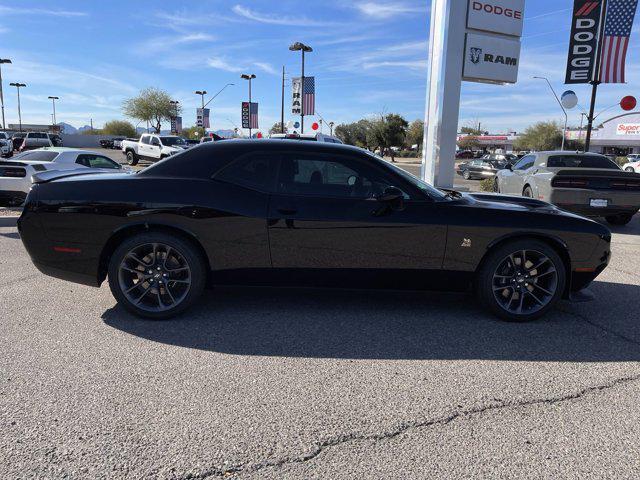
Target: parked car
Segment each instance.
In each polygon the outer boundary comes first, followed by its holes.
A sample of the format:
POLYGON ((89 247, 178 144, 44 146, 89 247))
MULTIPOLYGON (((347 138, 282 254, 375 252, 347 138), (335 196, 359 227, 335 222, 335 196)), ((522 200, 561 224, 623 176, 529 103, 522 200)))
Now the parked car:
POLYGON ((273 134, 269 135, 270 140, 271 139, 302 140, 329 143, 343 144, 343 142, 337 137, 320 133, 299 134, 297 133, 289 133, 287 134, 273 134))
POLYGON ((143 134, 138 142, 134 142, 130 140, 123 140, 121 144, 121 150, 126 156, 129 165, 136 165, 141 159, 154 162, 161 160, 175 154, 183 151, 188 148, 182 137, 151 134, 143 134))
POLYGON ((603 217, 612 225, 626 225, 640 208, 640 174, 622 171, 619 166, 603 155, 590 153, 571 153, 564 151, 552 151, 550 152, 537 152, 523 157, 514 167, 498 172, 495 185, 497 192, 534 198, 546 201, 567 210, 590 217, 603 217))
POLYGON ((508 163, 494 160, 490 160, 485 158, 477 159, 466 162, 459 165, 456 171, 457 174, 462 176, 465 180, 490 178, 495 176, 498 171, 506 167, 508 163))
POLYGON ((48 134, 43 132, 28 132, 24 138, 21 144, 18 149, 21 153, 29 150, 38 149, 44 147, 54 147, 50 139, 48 134))
POLYGON ((198 143, 206 143, 216 141, 226 140, 224 138, 214 133, 209 134, 202 137, 201 138, 198 143))
POLYGON ((62 147, 63 145, 63 141, 61 136, 56 134, 48 134, 49 138, 51 142, 54 147, 62 147))
POLYGON ((475 156, 473 152, 471 151, 458 151, 460 152, 456 152, 455 157, 457 159, 473 159, 475 156))
POLYGON ((629 161, 622 166, 622 170, 633 173, 640 173, 640 156, 636 157, 628 156, 629 161))
POLYGON ((179 153, 134 175, 77 175, 39 180, 37 175, 18 225, 21 238, 35 265, 47 275, 98 287, 106 278, 117 301, 134 314, 155 319, 167 318, 187 310, 200 296, 207 283, 233 283, 367 287, 462 289, 474 288, 482 304, 504 320, 523 321, 541 317, 563 297, 573 299, 609 264, 611 233, 605 226, 534 199, 439 190, 362 149, 326 143, 239 140, 211 143, 179 153))
POLYGON ((12 143, 10 139, 0 139, 0 155, 5 158, 10 157, 14 154, 13 153, 12 143))
POLYGON ((184 139, 185 142, 188 147, 190 148, 200 144, 200 141, 193 139, 184 139))
POLYGON ((25 137, 26 137, 27 133, 23 132, 16 132, 11 137, 13 149, 14 151, 18 151, 23 142, 25 137))
POLYGON ((100 139, 99 142, 101 147, 106 149, 110 149, 114 148, 114 143, 113 139, 100 139))
POLYGON ((112 144, 111 148, 120 150, 122 146, 122 140, 123 142, 126 138, 127 137, 119 136, 118 137, 114 137, 112 140, 112 144))
POLYGON ((40 172, 61 171, 69 171, 93 169, 104 171, 122 171, 122 166, 105 156, 95 152, 78 149, 52 147, 33 150, 18 154, 9 161, 0 161, 0 206, 6 207, 19 205, 23 203, 32 185, 32 175, 40 172))

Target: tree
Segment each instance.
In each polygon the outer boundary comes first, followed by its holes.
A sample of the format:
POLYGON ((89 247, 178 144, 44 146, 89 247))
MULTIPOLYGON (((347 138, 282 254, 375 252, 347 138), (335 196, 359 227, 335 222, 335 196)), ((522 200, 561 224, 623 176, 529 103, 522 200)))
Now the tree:
POLYGON ((150 87, 141 91, 139 95, 125 101, 123 105, 123 111, 125 115, 142 121, 149 121, 152 125, 156 133, 160 133, 162 121, 165 120, 169 121, 172 116, 180 113, 181 109, 179 106, 171 103, 172 100, 168 93, 156 88, 150 87))
POLYGON ((468 121, 465 125, 460 128, 460 132, 463 134, 478 136, 485 134, 480 128, 481 124, 479 120, 475 119, 471 121, 468 121))
POLYGON ((108 135, 130 137, 136 137, 136 130, 134 126, 129 122, 121 120, 113 120, 106 123, 105 124, 102 130, 102 134, 108 135))
POLYGON ((388 152, 393 162, 395 161, 394 154, 394 150, 390 147, 398 147, 404 145, 406 137, 406 132, 409 125, 407 121, 400 115, 396 114, 387 114, 386 116, 382 116, 378 119, 370 122, 371 127, 368 131, 367 138, 369 145, 380 149, 382 155, 388 152))
POLYGON ((100 129, 94 129, 86 129, 81 131, 81 134, 84 135, 102 135, 103 133, 104 132, 100 129))
POLYGON ((371 121, 363 119, 357 122, 346 124, 341 124, 336 127, 334 131, 335 135, 346 144, 351 145, 358 146, 362 148, 369 148, 367 133, 371 127, 371 121))
POLYGON ((409 148, 412 148, 413 145, 418 145, 418 150, 420 150, 423 142, 424 134, 424 122, 418 119, 413 121, 409 126, 406 133, 406 143, 409 148))
POLYGON ((273 134, 288 133, 288 130, 285 124, 284 128, 284 132, 282 129, 282 123, 280 122, 276 122, 269 130, 269 134, 273 134))
POLYGON ((562 142, 562 130, 559 123, 550 121, 548 122, 540 122, 528 127, 525 131, 514 143, 515 150, 529 150, 538 151, 553 150, 559 148, 562 142))
POLYGON ((183 128, 182 132, 182 136, 186 138, 193 139, 198 139, 204 136, 205 133, 203 128, 202 127, 192 126, 193 127, 183 128))
POLYGON ((457 143, 458 147, 462 150, 475 150, 480 148, 480 143, 477 137, 473 135, 468 135, 461 138, 457 143))

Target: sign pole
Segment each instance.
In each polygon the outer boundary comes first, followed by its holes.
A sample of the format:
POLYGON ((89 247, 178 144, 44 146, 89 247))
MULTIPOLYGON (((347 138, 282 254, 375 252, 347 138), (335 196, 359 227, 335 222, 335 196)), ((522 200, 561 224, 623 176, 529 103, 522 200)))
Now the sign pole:
POLYGON ((249 78, 249 113, 250 117, 249 122, 249 139, 253 138, 252 137, 251 118, 252 97, 252 91, 251 84, 252 80, 253 79, 249 78))
POLYGON ((456 146, 464 54, 464 47, 468 2, 459 0, 432 0, 429 51, 429 69, 428 76, 421 178, 436 187, 453 188, 456 146))
POLYGON ((603 0, 600 21, 596 58, 596 62, 594 70, 594 76, 591 83, 592 87, 592 92, 587 127, 585 142, 585 152, 589 152, 590 150, 593 124, 594 120, 595 108, 598 87, 600 83, 600 78, 602 62, 602 45, 604 38, 605 23, 606 17, 607 0, 603 0))
POLYGON ((302 48, 302 58, 301 81, 301 97, 302 101, 301 106, 301 134, 305 133, 304 132, 304 118, 305 114, 304 109, 304 88, 305 66, 305 50, 306 49, 302 48))

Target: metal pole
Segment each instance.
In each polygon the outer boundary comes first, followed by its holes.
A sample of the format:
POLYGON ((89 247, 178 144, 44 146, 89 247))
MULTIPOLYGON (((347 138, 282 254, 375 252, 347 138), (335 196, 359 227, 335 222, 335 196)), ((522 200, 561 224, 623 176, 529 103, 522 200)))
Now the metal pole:
POLYGON ((252 86, 251 84, 252 80, 250 75, 248 80, 249 82, 249 117, 250 115, 249 124, 249 137, 251 140, 252 136, 251 119, 252 98, 252 86))
POLYGON ((20 97, 20 88, 18 85, 17 90, 18 109, 19 119, 19 131, 22 132, 21 110, 20 97))
POLYGON ((4 100, 3 95, 2 83, 1 64, 0 67, 0 100, 2 112, 2 125, 3 129, 6 129, 5 114, 4 100))
POLYGON ((53 107, 53 124, 56 125, 56 116, 55 103, 55 99, 52 99, 53 107))
POLYGON ((302 102, 301 107, 301 134, 305 133, 304 132, 304 114, 305 116, 304 108, 304 88, 305 66, 305 50, 306 49, 302 48, 302 60, 301 83, 301 98, 302 102))
POLYGON ((285 67, 283 64, 282 71, 282 82, 281 103, 281 133, 284 134, 285 132, 284 122, 285 92, 285 67))
POLYGON ((596 64, 594 70, 594 78, 591 83, 592 87, 591 103, 590 106, 587 126, 587 130, 585 142, 585 152, 589 152, 590 150, 592 131, 594 119, 595 105, 597 97, 597 90, 600 83, 600 78, 602 58, 602 47, 604 36, 604 29, 606 17, 607 5, 607 0, 603 0, 602 7, 602 12, 600 20, 596 59, 596 64))

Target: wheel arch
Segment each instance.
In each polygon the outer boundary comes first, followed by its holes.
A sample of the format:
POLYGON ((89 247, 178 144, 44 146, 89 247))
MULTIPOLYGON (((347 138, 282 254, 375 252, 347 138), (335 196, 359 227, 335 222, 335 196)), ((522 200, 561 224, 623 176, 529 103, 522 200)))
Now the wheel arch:
POLYGON ((566 243, 559 238, 552 235, 543 234, 538 232, 516 232, 504 236, 494 240, 488 245, 484 254, 476 269, 476 275, 481 271, 490 253, 497 248, 508 243, 520 240, 534 239, 545 243, 556 251, 560 257, 565 268, 566 276, 566 280, 564 296, 568 295, 571 290, 571 258, 569 249, 566 243))
POLYGON ((195 234, 177 226, 158 223, 150 223, 146 222, 125 226, 113 232, 107 241, 102 250, 99 261, 98 276, 98 282, 101 283, 105 280, 107 275, 109 262, 114 252, 123 241, 132 236, 141 233, 160 232, 178 236, 192 244, 196 249, 206 263, 207 276, 209 277, 211 270, 211 263, 206 251, 195 234))

